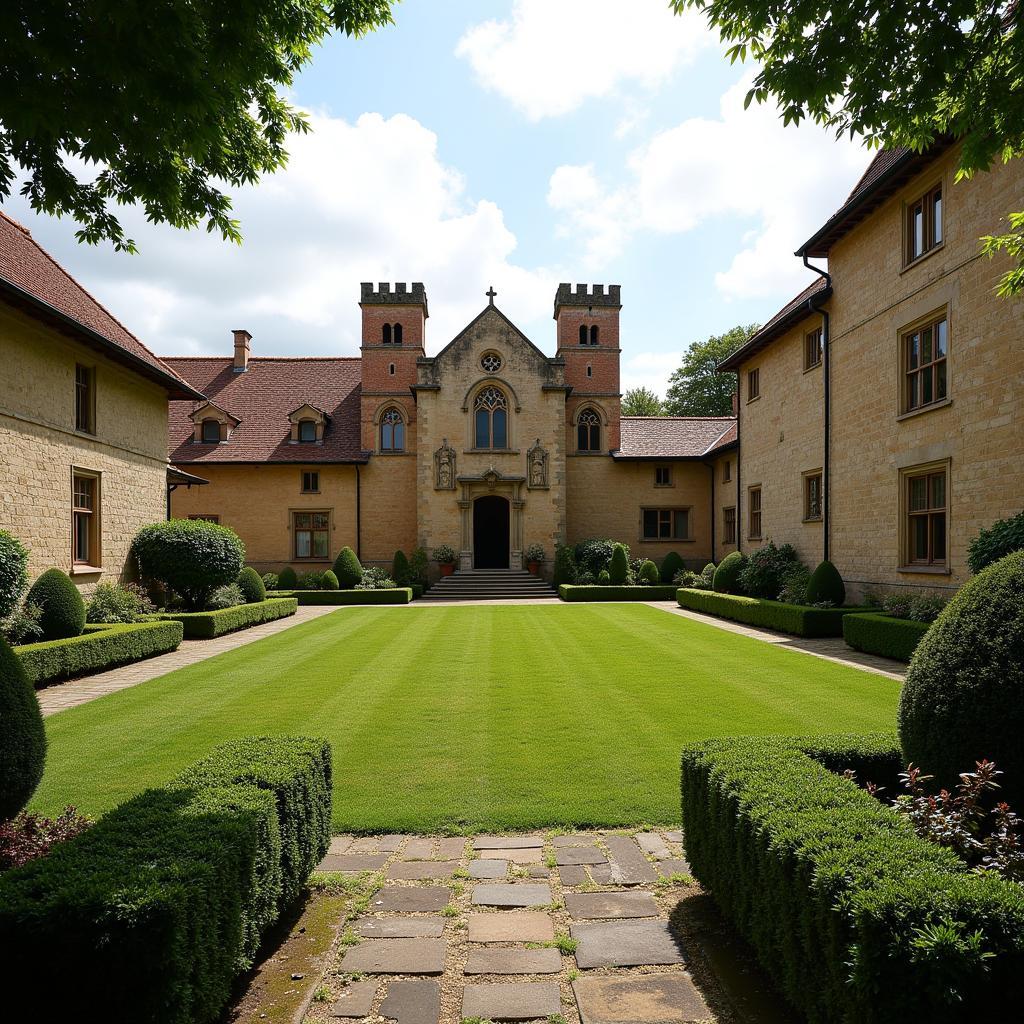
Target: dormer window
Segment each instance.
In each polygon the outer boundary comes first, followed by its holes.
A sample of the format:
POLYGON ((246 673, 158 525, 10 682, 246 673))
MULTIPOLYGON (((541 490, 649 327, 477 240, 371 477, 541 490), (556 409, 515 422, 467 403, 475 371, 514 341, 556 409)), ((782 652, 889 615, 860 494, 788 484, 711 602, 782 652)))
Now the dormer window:
POLYGON ((218 420, 211 418, 202 419, 201 432, 202 443, 218 443, 221 439, 221 426, 218 420))
POLYGON ((226 410, 212 402, 207 401, 198 406, 190 415, 193 425, 193 443, 216 444, 228 440, 233 430, 238 427, 241 421, 226 410))
POLYGON ((299 422, 298 439, 301 443, 315 443, 317 439, 316 421, 309 419, 304 419, 299 422))
POLYGON ((290 443, 314 444, 323 442, 327 422, 330 417, 322 410, 310 404, 306 403, 293 410, 288 417, 290 425, 290 443))

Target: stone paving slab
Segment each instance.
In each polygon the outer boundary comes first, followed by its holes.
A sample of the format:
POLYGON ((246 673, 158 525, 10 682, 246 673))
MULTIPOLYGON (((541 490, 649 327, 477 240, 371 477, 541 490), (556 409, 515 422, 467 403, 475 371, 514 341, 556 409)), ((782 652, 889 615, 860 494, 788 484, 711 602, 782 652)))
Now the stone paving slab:
POLYGON ((438 840, 436 856, 442 860, 447 860, 460 859, 464 857, 466 848, 467 841, 465 837, 445 837, 438 840))
POLYGON ((572 918, 585 920, 597 919, 650 918, 659 916, 659 906, 649 893, 642 891, 609 892, 567 893, 564 898, 567 911, 572 918))
POLYGON ((561 1010, 559 987, 557 982, 518 982, 495 984, 467 984, 463 992, 462 1017, 474 1017, 497 1021, 542 1019, 559 1014, 561 1010))
POLYGON ((354 932, 362 938, 409 938, 424 937, 437 938, 443 935, 445 920, 441 918, 411 917, 397 917, 393 918, 364 918, 354 924, 354 932))
POLYGON ((478 879, 492 879, 503 878, 507 876, 509 862, 504 860, 476 859, 470 861, 467 869, 471 878, 478 879))
POLYGON ((320 863, 317 870, 325 872, 343 872, 354 873, 380 870, 388 860, 388 854, 344 854, 336 855, 328 853, 320 863))
POLYGON ((535 864, 528 867, 528 873, 531 878, 544 879, 550 879, 550 870, 543 864, 535 864))
POLYGON ((543 836, 501 836, 485 835, 476 837, 474 841, 474 847, 477 851, 492 849, 501 849, 505 850, 535 848, 540 849, 543 845, 543 836))
POLYGON ((681 973, 656 975, 634 976, 579 977, 572 983, 573 993, 576 998, 582 1024, 684 1024, 711 1019, 712 1013, 688 976, 681 973))
POLYGON ((595 865, 589 866, 590 875, 593 881, 598 884, 608 884, 612 882, 612 869, 609 863, 595 865))
POLYGON ((689 862, 684 859, 673 859, 659 861, 656 866, 660 874, 664 877, 668 877, 679 874, 692 876, 692 870, 689 862))
POLYGON ((392 982, 380 1007, 379 1016, 395 1020, 400 1024, 437 1024, 440 1016, 440 987, 436 981, 426 980, 401 980, 392 982))
POLYGON ((403 862, 395 862, 387 868, 386 879, 409 880, 431 880, 449 878, 459 867, 458 862, 418 861, 403 862))
POLYGON ((479 913, 467 915, 467 941, 478 943, 503 942, 547 942, 554 940, 554 928, 552 920, 548 914, 541 912, 525 912, 511 911, 500 913, 479 913))
POLYGON ((563 866, 559 867, 560 880, 563 886, 575 886, 585 884, 588 877, 584 866, 563 866))
POLYGON ((353 836, 336 836, 331 839, 328 852, 329 854, 338 855, 344 854, 352 844, 353 840, 353 836))
POLYGON ((527 907, 548 905, 553 901, 550 886, 546 884, 507 884, 482 882, 473 887, 472 904, 499 907, 527 907))
POLYGON ((368 1016, 377 990, 377 981, 360 981, 351 983, 343 990, 331 1009, 331 1016, 338 1018, 360 1018, 368 1016))
POLYGON ((346 971, 375 974, 443 974, 446 945, 444 939, 424 938, 392 938, 379 940, 370 939, 348 949, 342 961, 342 969, 346 971))
POLYGON ((503 848, 485 849, 480 852, 480 859, 496 859, 510 861, 520 864, 540 863, 542 859, 542 851, 541 847, 533 848, 503 848))
POLYGON ((434 848, 434 841, 431 839, 417 839, 413 838, 408 842, 403 853, 403 860, 425 860, 429 859, 433 856, 434 848))
POLYGON ((671 830, 663 833, 664 838, 669 842, 680 844, 685 840, 682 832, 678 830, 671 830))
POLYGON ((552 837, 552 845, 556 850, 566 848, 595 846, 597 837, 593 835, 583 834, 566 834, 552 837))
POLYGON ((608 859, 604 853, 595 847, 589 848, 569 848, 561 849, 556 852, 556 863, 559 867, 574 865, 586 865, 606 863, 608 859))
POLYGON ((470 951, 464 971, 466 975, 522 975, 555 974, 561 971, 562 964, 561 955, 556 948, 526 949, 492 948, 483 948, 470 951))
POLYGON ((636 840, 639 846, 644 853, 657 859, 670 859, 673 855, 671 851, 662 837, 656 833, 641 833, 636 835, 636 840))
POLYGON ((669 928, 667 921, 662 920, 572 923, 569 934, 579 942, 575 954, 578 967, 583 970, 604 967, 645 966, 679 964, 684 962, 681 951, 669 928))
POLYGON ((611 881, 627 885, 642 884, 656 881, 658 877, 652 864, 646 859, 633 839, 627 836, 609 835, 604 840, 609 852, 609 859, 612 864, 611 881))
POLYGON ((448 887, 404 886, 385 886, 376 892, 371 899, 369 909, 374 912, 379 911, 406 913, 436 913, 444 909, 450 901, 452 893, 448 887))

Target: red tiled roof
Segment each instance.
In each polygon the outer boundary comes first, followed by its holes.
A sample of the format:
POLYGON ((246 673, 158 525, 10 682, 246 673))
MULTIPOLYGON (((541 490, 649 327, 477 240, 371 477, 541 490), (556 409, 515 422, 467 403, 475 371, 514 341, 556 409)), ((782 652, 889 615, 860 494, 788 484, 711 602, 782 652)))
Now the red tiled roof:
POLYGON ((735 440, 736 420, 732 417, 644 417, 622 416, 620 431, 620 449, 613 455, 618 459, 699 459, 716 449, 729 443, 728 434, 735 440))
POLYGON ((85 340, 102 349, 108 355, 167 386, 176 397, 194 396, 193 389, 116 319, 60 266, 32 237, 27 229, 0 211, 0 283, 7 286, 2 289, 37 315, 56 320, 64 326, 84 328, 85 340))
POLYGON ((245 373, 234 373, 232 358, 169 357, 166 361, 212 401, 239 420, 226 441, 218 444, 194 443, 191 414, 202 403, 179 401, 170 403, 169 432, 169 454, 173 464, 274 463, 330 463, 366 461, 367 455, 360 449, 360 395, 361 367, 359 358, 251 358, 245 373), (289 413, 307 403, 325 411, 329 417, 321 444, 291 444, 289 413))
POLYGON ((742 346, 717 365, 718 370, 737 370, 744 361, 761 350, 811 313, 807 302, 815 295, 820 295, 822 301, 832 294, 824 278, 819 277, 805 288, 774 315, 742 346))

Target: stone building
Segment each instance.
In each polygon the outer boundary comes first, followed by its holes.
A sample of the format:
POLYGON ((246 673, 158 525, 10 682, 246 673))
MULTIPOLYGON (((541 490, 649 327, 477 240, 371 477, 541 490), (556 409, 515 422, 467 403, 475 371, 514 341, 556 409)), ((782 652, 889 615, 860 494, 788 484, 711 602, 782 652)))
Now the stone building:
POLYGON ((793 544, 808 564, 830 557, 857 595, 867 590, 951 592, 967 579, 966 548, 979 529, 1024 508, 1024 297, 1000 298, 995 290, 1010 258, 989 259, 980 252, 979 238, 1005 230, 1005 214, 1019 208, 1024 190, 1024 162, 1018 159, 955 184, 959 147, 947 143, 922 154, 901 150, 881 151, 836 214, 801 247, 797 256, 827 262, 828 270, 786 306, 720 368, 738 373, 740 387, 738 484, 740 543, 745 551, 768 541, 793 544))
POLYGON ((124 574, 130 543, 140 526, 166 518, 169 487, 203 482, 167 466, 168 399, 190 401, 202 397, 102 307, 36 243, 26 229, 0 212, 0 527, 16 535, 30 550, 29 570, 33 577, 54 566, 68 571, 79 586, 87 591, 102 579, 117 580, 124 574))
POLYGON ((236 529, 246 543, 249 561, 261 570, 326 568, 345 544, 355 549, 364 563, 389 565, 396 549, 449 545, 458 552, 460 568, 521 568, 527 545, 541 544, 550 564, 556 545, 592 537, 611 537, 629 544, 632 554, 660 560, 672 549, 698 567, 725 550, 725 538, 716 534, 713 488, 736 447, 733 417, 704 419, 623 417, 620 412, 620 287, 559 285, 554 301, 555 353, 548 356, 499 310, 492 291, 481 313, 433 357, 424 348, 428 303, 423 284, 361 285, 362 343, 358 358, 254 358, 249 332, 235 330, 232 358, 168 358, 168 363, 207 398, 171 403, 171 461, 201 474, 210 486, 172 495, 173 515, 209 517, 236 529))

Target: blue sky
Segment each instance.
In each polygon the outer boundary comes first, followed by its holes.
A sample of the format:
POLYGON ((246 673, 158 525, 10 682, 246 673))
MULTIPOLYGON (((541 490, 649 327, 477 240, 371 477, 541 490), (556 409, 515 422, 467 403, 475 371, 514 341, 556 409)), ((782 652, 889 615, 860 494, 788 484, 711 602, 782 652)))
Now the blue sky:
POLYGON ((859 146, 834 140, 814 126, 784 129, 772 108, 741 110, 749 68, 730 66, 700 16, 673 17, 661 0, 407 0, 396 7, 396 25, 362 40, 331 37, 294 85, 292 101, 313 115, 314 134, 294 140, 289 168, 234 197, 245 239, 241 250, 206 234, 150 226, 133 210, 124 218, 141 251, 134 257, 76 244, 73 223, 34 216, 18 198, 4 207, 141 338, 160 354, 229 353, 232 328, 250 329, 255 354, 354 354, 358 346, 358 285, 361 280, 423 280, 430 300, 428 351, 437 352, 484 304, 488 284, 498 289, 498 303, 544 351, 553 352, 551 304, 558 281, 620 283, 623 290, 623 383, 661 390, 687 344, 740 323, 765 320, 808 279, 791 252, 842 200, 870 158, 859 146))

